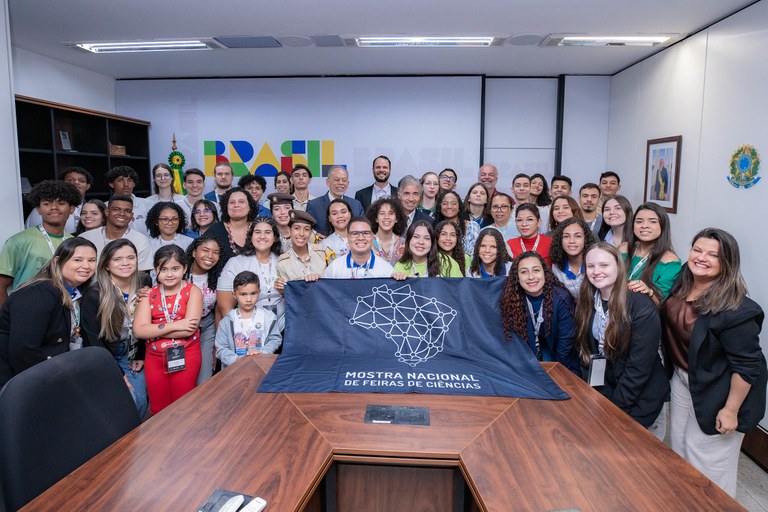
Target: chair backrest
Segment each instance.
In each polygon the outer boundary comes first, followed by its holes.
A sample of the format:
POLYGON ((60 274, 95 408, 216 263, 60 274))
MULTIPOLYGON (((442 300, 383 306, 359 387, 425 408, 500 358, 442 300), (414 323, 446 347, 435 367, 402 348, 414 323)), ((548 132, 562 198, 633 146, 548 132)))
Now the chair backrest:
POLYGON ((138 412, 118 365, 109 351, 99 347, 86 347, 47 360, 24 371, 11 379, 0 392, 0 481, 7 511, 17 510, 141 423, 138 412))

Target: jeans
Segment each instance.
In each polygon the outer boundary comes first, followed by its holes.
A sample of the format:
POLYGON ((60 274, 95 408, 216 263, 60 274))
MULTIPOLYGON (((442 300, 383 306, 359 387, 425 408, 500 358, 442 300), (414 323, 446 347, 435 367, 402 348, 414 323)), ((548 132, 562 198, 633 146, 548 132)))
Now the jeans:
POLYGON ((144 418, 148 409, 148 404, 147 391, 144 371, 133 372, 129 369, 128 346, 124 341, 117 342, 117 348, 114 354, 115 359, 124 372, 127 379, 133 388, 131 393, 141 418, 144 418))

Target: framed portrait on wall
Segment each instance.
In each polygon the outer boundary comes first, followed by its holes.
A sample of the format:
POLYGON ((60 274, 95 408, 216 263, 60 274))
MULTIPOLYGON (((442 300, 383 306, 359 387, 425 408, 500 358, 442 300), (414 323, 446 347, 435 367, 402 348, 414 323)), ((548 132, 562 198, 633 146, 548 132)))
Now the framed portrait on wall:
POLYGON ((646 157, 644 201, 656 203, 661 206, 669 213, 676 213, 677 207, 680 166, 680 156, 682 140, 682 135, 663 138, 647 140, 647 153, 646 157))

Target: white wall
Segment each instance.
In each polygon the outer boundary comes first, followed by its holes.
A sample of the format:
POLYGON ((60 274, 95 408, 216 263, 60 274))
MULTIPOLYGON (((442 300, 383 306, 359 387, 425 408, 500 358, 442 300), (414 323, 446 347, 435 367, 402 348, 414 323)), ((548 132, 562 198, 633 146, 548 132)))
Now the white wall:
POLYGON ((115 82, 114 78, 77 67, 19 48, 13 47, 14 94, 18 94, 115 114, 115 82))
POLYGON ((11 55, 10 35, 8 5, 7 1, 3 0, 0 4, 0 179, 4 186, 0 187, 0 217, 4 220, 0 225, 0 242, 4 243, 7 238, 22 229, 22 204, 18 165, 18 154, 16 136, 15 110, 13 96, 13 75, 11 55))
MULTIPOLYGON (((727 182, 731 154, 742 144, 754 145, 763 159, 761 174, 765 171, 768 154, 768 131, 764 125, 768 115, 768 69, 763 65, 768 48, 768 2, 760 2, 614 77, 611 84, 611 103, 608 166, 617 170, 622 177, 622 190, 637 206, 643 198, 646 143, 648 139, 677 135, 683 136, 677 215, 671 215, 673 239, 678 253, 683 257, 687 255, 691 238, 699 230, 708 226, 720 227, 734 234, 739 241, 742 255, 742 269, 750 289, 750 296, 768 309, 768 274, 763 269, 768 240, 761 236, 761 225, 768 216, 767 179, 748 189, 736 189, 727 182)), ((763 336, 764 349, 768 339, 763 336)))
POLYGON ((565 81, 561 174, 569 177, 573 180, 574 196, 578 192, 578 188, 585 183, 598 182, 600 174, 606 170, 609 127, 611 77, 603 76, 566 76, 565 81))

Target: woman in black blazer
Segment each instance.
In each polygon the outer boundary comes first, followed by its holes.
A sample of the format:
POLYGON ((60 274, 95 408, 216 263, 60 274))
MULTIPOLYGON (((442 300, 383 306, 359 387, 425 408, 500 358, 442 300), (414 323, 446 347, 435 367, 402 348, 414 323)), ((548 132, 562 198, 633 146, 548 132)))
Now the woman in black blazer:
POLYGON ((740 271, 740 258, 738 244, 731 234, 719 229, 706 228, 694 237, 688 259, 671 291, 662 313, 665 343, 672 365, 672 383, 670 436, 672 448, 731 495, 735 495, 739 451, 744 434, 754 428, 764 415, 766 403, 766 384, 768 373, 759 340, 764 313, 758 304, 746 297, 747 289, 740 271))
POLYGON ((585 379, 612 402, 663 441, 666 430, 666 418, 662 407, 669 396, 669 383, 659 353, 661 338, 661 327, 658 311, 652 300, 646 295, 629 291, 622 259, 616 248, 604 241, 592 246, 585 255, 587 279, 583 281, 576 310, 577 332, 576 344, 579 350, 585 379))
POLYGON ((79 302, 82 295, 81 290, 85 290, 93 277, 96 266, 96 248, 90 241, 77 237, 64 240, 55 251, 51 260, 32 278, 11 294, 0 312, 0 387, 18 373, 53 356, 81 347, 79 302))

